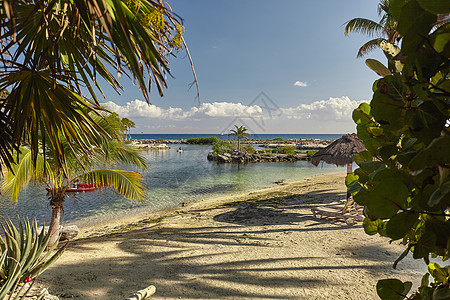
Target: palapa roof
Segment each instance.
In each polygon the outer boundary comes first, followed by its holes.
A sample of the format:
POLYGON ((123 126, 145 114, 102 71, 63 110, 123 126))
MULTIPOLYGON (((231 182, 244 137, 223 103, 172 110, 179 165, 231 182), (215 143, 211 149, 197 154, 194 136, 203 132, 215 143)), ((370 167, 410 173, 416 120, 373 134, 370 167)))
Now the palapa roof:
POLYGON ((360 152, 367 150, 364 145, 363 141, 359 139, 355 133, 351 134, 346 134, 329 145, 325 148, 320 150, 311 157, 311 163, 317 166, 322 160, 330 164, 334 164, 338 166, 344 166, 348 164, 353 162, 354 155, 358 154, 360 152))

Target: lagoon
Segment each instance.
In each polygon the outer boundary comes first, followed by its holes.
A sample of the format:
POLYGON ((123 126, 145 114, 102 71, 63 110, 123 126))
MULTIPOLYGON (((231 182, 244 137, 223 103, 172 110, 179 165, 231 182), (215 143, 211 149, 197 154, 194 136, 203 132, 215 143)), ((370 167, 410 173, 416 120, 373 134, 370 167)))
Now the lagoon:
MULTIPOLYGON (((326 164, 316 167, 307 161, 262 163, 238 164, 218 164, 205 159, 212 146, 196 145, 182 145, 184 151, 180 153, 176 151, 180 144, 168 150, 142 152, 149 162, 149 169, 142 172, 147 189, 144 201, 140 203, 134 203, 109 189, 98 190, 94 192, 69 194, 64 203, 64 223, 82 226, 94 225, 112 219, 122 218, 132 215, 158 211, 179 206, 184 202, 198 201, 226 195, 250 191, 275 185, 275 181, 289 180, 321 174, 335 172, 345 172, 344 168, 326 164)), ((20 194, 18 203, 10 203, 9 199, 2 197, 0 203, 0 214, 4 217, 27 216, 31 218, 37 218, 38 222, 48 224, 51 213, 51 209, 48 205, 49 200, 44 186, 33 184, 20 194)), ((120 166, 115 168, 126 169, 120 166)))

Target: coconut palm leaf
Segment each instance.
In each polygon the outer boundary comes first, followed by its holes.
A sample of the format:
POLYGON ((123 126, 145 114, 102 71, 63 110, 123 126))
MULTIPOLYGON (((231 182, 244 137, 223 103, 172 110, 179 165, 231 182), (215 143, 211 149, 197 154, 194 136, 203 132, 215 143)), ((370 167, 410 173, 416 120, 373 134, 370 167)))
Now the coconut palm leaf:
POLYGON ((347 35, 352 32, 357 32, 368 36, 372 36, 376 35, 381 36, 385 36, 386 34, 385 29, 382 24, 376 22, 368 19, 362 18, 355 18, 345 23, 345 25, 344 34, 347 35))
POLYGON ((102 186, 114 188, 117 192, 134 201, 141 201, 143 197, 144 193, 143 178, 137 173, 132 171, 118 170, 96 170, 84 173, 77 178, 81 181, 90 183, 94 184, 98 184, 102 186))
POLYGON ((57 138, 61 133, 69 142, 69 146, 75 144, 88 153, 93 146, 98 146, 96 141, 102 130, 92 119, 92 113, 101 110, 95 91, 103 92, 97 81, 98 75, 117 91, 122 88, 112 72, 126 75, 137 82, 146 100, 150 103, 148 92, 152 82, 156 85, 161 95, 163 88, 167 87, 165 74, 169 72, 167 56, 176 48, 175 38, 182 32, 181 20, 162 1, 146 0, 127 1, 115 0, 82 0, 64 1, 60 0, 44 1, 31 0, 23 1, 2 0, 0 4, 0 68, 4 69, 0 77, 0 88, 8 88, 11 92, 6 101, 0 101, 0 126, 3 130, 0 134, 0 157, 7 166, 12 159, 7 152, 21 144, 25 137, 31 148, 33 160, 37 158, 39 140, 43 141, 41 152, 47 146, 55 148, 55 160, 64 167, 66 153, 61 142, 57 138), (160 17, 164 20, 162 28, 152 23, 152 14, 160 17), (86 90, 90 96, 92 103, 81 96, 86 90), (148 74, 149 82, 145 78, 148 74))
POLYGON ((2 193, 13 200, 17 201, 20 190, 28 185, 32 180, 41 181, 47 181, 54 182, 55 180, 53 171, 48 162, 44 160, 42 156, 38 155, 35 166, 32 156, 32 152, 28 149, 21 147, 18 163, 13 165, 11 170, 6 173, 4 179, 1 184, 2 193), (47 171, 45 175, 44 172, 45 168, 47 171))
POLYGON ((373 39, 367 42, 362 46, 360 48, 358 51, 357 57, 362 57, 366 55, 366 54, 379 47, 380 47, 381 43, 383 42, 387 42, 387 40, 383 38, 375 38, 377 39, 373 39))

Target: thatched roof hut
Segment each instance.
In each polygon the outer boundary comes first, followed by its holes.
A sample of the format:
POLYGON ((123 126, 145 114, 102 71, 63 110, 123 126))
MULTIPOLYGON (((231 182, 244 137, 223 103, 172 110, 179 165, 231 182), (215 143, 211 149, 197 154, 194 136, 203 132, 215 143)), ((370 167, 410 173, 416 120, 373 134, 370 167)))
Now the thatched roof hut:
POLYGON ((311 157, 311 163, 317 166, 322 160, 330 164, 334 164, 338 166, 344 166, 352 163, 355 155, 360 152, 367 150, 364 145, 363 141, 360 140, 355 133, 351 134, 346 134, 329 145, 325 148, 320 150, 311 157))

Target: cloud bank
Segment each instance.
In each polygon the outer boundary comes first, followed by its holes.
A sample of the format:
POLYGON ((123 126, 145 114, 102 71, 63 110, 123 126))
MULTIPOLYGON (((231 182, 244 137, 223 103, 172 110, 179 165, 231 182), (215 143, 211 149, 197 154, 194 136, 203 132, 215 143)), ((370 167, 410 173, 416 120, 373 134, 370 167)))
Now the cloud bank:
POLYGON ((299 106, 291 108, 282 108, 281 110, 283 115, 290 119, 306 119, 325 120, 346 121, 351 120, 352 113, 355 108, 364 101, 352 101, 346 96, 338 98, 331 98, 331 97, 327 100, 316 101, 310 104, 300 104, 299 106))
POLYGON ((180 108, 163 108, 153 105, 149 105, 144 101, 136 99, 121 106, 111 101, 103 104, 109 110, 117 113, 122 117, 133 118, 162 119, 175 121, 186 120, 194 120, 225 118, 233 117, 246 118, 267 118, 303 120, 351 121, 352 112, 362 101, 354 101, 345 96, 338 98, 330 98, 326 100, 315 101, 310 104, 301 104, 295 107, 285 108, 279 108, 279 113, 274 117, 273 112, 265 111, 264 106, 254 105, 247 106, 240 103, 226 102, 222 102, 202 103, 200 107, 193 107, 187 110, 180 108))

